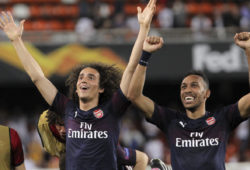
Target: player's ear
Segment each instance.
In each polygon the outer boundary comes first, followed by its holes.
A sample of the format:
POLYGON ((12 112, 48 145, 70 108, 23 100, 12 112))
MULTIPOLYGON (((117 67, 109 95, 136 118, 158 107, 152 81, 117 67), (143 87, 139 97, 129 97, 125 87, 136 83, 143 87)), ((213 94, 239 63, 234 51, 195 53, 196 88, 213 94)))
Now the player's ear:
POLYGON ((210 89, 207 89, 206 91, 205 98, 208 99, 209 98, 211 93, 210 89))
POLYGON ((99 91, 99 93, 103 93, 104 92, 104 88, 100 88, 99 91))

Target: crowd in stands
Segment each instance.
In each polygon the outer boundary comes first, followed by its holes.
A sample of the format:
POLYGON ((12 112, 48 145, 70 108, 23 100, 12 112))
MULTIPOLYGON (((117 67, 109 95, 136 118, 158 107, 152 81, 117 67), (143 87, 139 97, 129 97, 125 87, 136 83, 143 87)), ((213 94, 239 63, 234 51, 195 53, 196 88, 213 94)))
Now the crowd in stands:
MULTIPOLYGON (((137 12, 136 6, 145 6, 147 0, 45 0, 38 0, 34 1, 30 0, 5 0, 0 2, 1 4, 1 10, 11 10, 16 18, 28 20, 25 25, 26 29, 31 30, 72 30, 76 29, 78 31, 93 29, 108 28, 125 28, 138 29, 137 21, 135 17, 137 12)), ((156 15, 154 19, 153 26, 159 28, 178 28, 189 27, 194 30, 201 29, 205 31, 213 27, 239 27, 246 29, 250 27, 250 2, 246 0, 166 0, 158 0, 156 15)))

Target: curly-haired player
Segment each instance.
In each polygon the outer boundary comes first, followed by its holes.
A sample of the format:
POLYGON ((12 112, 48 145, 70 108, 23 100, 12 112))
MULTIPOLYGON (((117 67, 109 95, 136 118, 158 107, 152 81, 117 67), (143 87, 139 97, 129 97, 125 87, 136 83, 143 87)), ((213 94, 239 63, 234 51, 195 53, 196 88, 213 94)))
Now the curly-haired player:
MULTIPOLYGON (((53 156, 57 156, 59 159, 59 166, 60 170, 65 170, 65 145, 66 133, 64 125, 63 117, 59 114, 57 114, 54 112, 50 110, 45 110, 40 116, 38 123, 38 131, 44 148, 46 152, 53 156)), ((146 154, 137 150, 132 149, 130 148, 122 147, 122 146, 118 144, 117 151, 117 160, 118 170, 126 170, 128 166, 129 167, 133 167, 134 170, 141 170, 146 169, 148 162, 148 158, 146 154)))

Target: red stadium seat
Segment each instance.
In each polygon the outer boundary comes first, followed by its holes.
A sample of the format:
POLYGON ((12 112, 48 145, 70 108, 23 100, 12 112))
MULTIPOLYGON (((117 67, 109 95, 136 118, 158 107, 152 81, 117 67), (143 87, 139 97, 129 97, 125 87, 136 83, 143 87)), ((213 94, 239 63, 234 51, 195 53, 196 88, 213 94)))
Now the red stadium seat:
POLYGON ((47 24, 45 20, 41 20, 40 18, 40 20, 36 20, 32 22, 32 29, 35 30, 44 30, 48 28, 47 25, 47 24))
POLYGON ((40 11, 40 7, 37 5, 31 5, 30 8, 30 13, 31 17, 39 17, 41 15, 40 11))
POLYGON ((24 25, 24 29, 27 30, 33 30, 32 22, 30 21, 25 21, 24 25))
POLYGON ((63 30, 63 25, 65 24, 60 21, 56 20, 53 20, 48 23, 49 25, 49 29, 52 30, 63 30))
POLYGON ((124 9, 125 14, 128 15, 136 15, 137 13, 137 8, 135 7, 140 6, 141 8, 145 8, 146 5, 142 4, 125 4, 124 9))
POLYGON ((200 12, 202 12, 206 14, 212 14, 213 12, 213 5, 210 3, 204 2, 200 4, 200 12))
POLYGON ((200 8, 198 3, 192 2, 191 2, 186 5, 187 9, 187 13, 193 15, 195 15, 199 13, 200 12, 200 8))
POLYGON ((71 20, 66 20, 64 23, 64 28, 65 30, 69 30, 73 31, 75 28, 75 22, 71 20))

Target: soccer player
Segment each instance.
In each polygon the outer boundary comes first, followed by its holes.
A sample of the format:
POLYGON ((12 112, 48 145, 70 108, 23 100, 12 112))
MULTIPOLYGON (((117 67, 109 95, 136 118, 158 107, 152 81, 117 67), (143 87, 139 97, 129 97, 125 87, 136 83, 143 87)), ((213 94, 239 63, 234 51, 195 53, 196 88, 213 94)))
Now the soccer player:
MULTIPOLYGON (((159 127, 165 134, 168 140, 171 152, 171 162, 173 170, 196 170, 200 169, 205 170, 225 170, 225 159, 226 145, 231 131, 237 127, 237 125, 248 118, 250 113, 250 93, 249 93, 242 97, 235 103, 224 107, 214 112, 210 112, 206 110, 206 100, 210 97, 209 83, 207 77, 202 72, 196 71, 188 73, 183 79, 180 88, 180 97, 186 113, 182 113, 159 105, 146 96, 142 93, 145 80, 146 69, 151 53, 160 48, 164 41, 158 37, 148 37, 144 43, 143 48, 143 53, 140 61, 132 78, 128 94, 130 101, 143 111, 148 121, 159 127)), ((249 67, 250 65, 250 33, 243 32, 235 35, 235 43, 240 47, 245 50, 249 67)))
MULTIPOLYGON (((50 110, 46 110, 40 116, 38 123, 38 131, 44 148, 46 152, 53 156, 57 156, 59 159, 59 164, 60 170, 64 170, 65 168, 65 143, 66 133, 63 119, 60 114, 56 114, 56 113, 50 110)), ((128 148, 122 147, 118 144, 117 151, 117 158, 118 170, 124 170, 128 167, 133 167, 134 170, 142 170, 146 169, 148 161, 148 158, 146 154, 137 150, 135 150, 128 148)))
POLYGON ((17 132, 13 129, 6 126, 4 126, 0 125, 0 169, 3 170, 12 170, 10 169, 19 170, 25 170, 24 161, 24 156, 23 152, 22 145, 20 138, 17 132))
POLYGON ((45 76, 39 65, 30 54, 26 48, 21 37, 23 30, 24 19, 21 21, 19 26, 16 25, 10 12, 2 12, 0 19, 0 27, 5 33, 11 41, 25 70, 48 104, 53 108, 56 113, 60 113, 65 116, 64 120, 66 129, 66 169, 69 170, 117 170, 117 148, 119 133, 120 121, 122 116, 130 103, 126 98, 130 81, 139 60, 143 43, 148 33, 153 15, 156 7, 156 0, 150 0, 142 12, 141 7, 137 7, 138 13, 137 15, 140 28, 137 39, 135 43, 127 66, 120 81, 119 72, 112 66, 108 66, 100 64, 95 64, 83 65, 73 70, 66 83, 69 87, 70 93, 70 98, 60 93, 57 89, 45 76))

